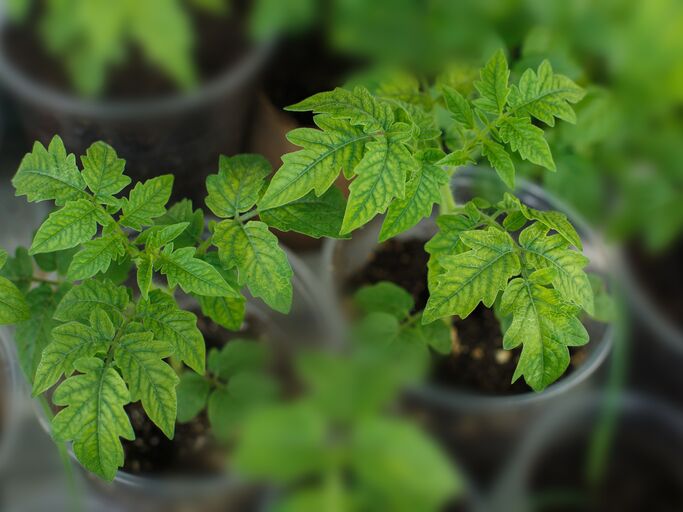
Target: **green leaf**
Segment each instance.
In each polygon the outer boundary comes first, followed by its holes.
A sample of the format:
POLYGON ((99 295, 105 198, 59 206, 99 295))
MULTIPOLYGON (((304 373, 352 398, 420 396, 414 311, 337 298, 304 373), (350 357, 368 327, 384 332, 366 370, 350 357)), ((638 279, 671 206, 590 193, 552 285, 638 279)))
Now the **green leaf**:
POLYGON ((474 103, 478 108, 486 112, 494 114, 498 114, 502 113, 507 101, 510 90, 508 83, 510 73, 505 55, 502 50, 498 50, 481 70, 481 79, 474 84, 481 97, 475 100, 474 103))
MULTIPOLYGON (((64 276, 68 274, 68 270, 74 257, 79 250, 79 247, 75 247, 69 249, 46 253, 34 254, 34 260, 40 269, 46 272, 56 272, 60 275, 64 276)), ((28 258, 28 251, 26 255, 28 258)))
POLYGON ((239 339, 233 339, 220 350, 213 349, 209 354, 208 363, 209 371, 217 377, 223 380, 227 380, 239 373, 246 372, 252 372, 260 370, 264 368, 266 361, 267 354, 263 345, 254 341, 239 339))
POLYGON ((180 377, 179 383, 176 389, 177 397, 177 421, 181 423, 185 423, 192 420, 206 407, 211 389, 211 385, 204 377, 191 372, 184 372, 180 377))
POLYGON ((59 303, 54 318, 60 321, 87 321, 95 308, 102 308, 113 319, 122 320, 122 314, 129 302, 129 296, 126 288, 114 285, 111 281, 104 279, 102 280, 87 280, 67 292, 59 303))
POLYGON ((131 324, 126 332, 119 340, 115 353, 115 361, 129 387, 131 401, 141 400, 142 405, 149 418, 159 427, 169 439, 173 439, 174 435, 177 408, 176 389, 179 379, 175 372, 164 360, 173 354, 172 345, 166 342, 153 340, 153 333, 142 331, 143 327, 131 324))
POLYGON ((385 281, 372 285, 366 286, 358 290, 354 296, 354 304, 366 313, 374 313, 378 312, 390 314, 398 319, 402 319, 406 318, 414 306, 414 301, 411 295, 402 288, 390 282, 385 281))
POLYGON ((112 261, 118 259, 125 254, 126 250, 123 241, 120 236, 113 234, 84 242, 82 249, 74 256, 68 269, 68 278, 73 281, 82 280, 107 271, 112 261))
POLYGON ((499 129, 500 138, 504 142, 509 144, 512 150, 518 152, 522 158, 536 164, 544 167, 552 171, 556 170, 549 146, 544 136, 543 130, 533 125, 529 117, 510 117, 504 119, 499 129))
POLYGON ((554 74, 550 62, 545 60, 539 65, 537 73, 532 69, 527 69, 520 79, 518 86, 513 86, 509 98, 509 103, 512 110, 517 114, 532 116, 550 126, 554 126, 556 117, 571 123, 576 123, 576 115, 570 104, 579 102, 585 95, 585 91, 564 75, 554 74))
POLYGON ((469 231, 460 235, 462 240, 471 250, 457 255, 444 257, 439 262, 445 270, 437 276, 435 286, 430 292, 430 296, 424 313, 423 322, 428 323, 444 316, 457 315, 462 318, 467 317, 481 301, 488 308, 494 303, 499 291, 504 289, 509 279, 520 272, 520 262, 515 250, 514 242, 509 234, 493 228, 487 230, 469 231))
POLYGON ((153 272, 153 266, 154 262, 152 256, 143 253, 136 261, 137 272, 136 277, 137 282, 140 293, 143 299, 148 299, 150 289, 152 284, 153 272))
POLYGON ((496 171, 501 180, 510 188, 514 188, 515 184, 515 169, 514 164, 510 156, 507 152, 504 147, 490 140, 486 140, 482 147, 482 155, 486 157, 491 165, 496 171))
POLYGON ((76 322, 69 322, 55 327, 52 332, 52 340, 43 352, 42 357, 36 371, 33 389, 34 395, 39 395, 54 385, 62 375, 68 377, 73 373, 76 361, 82 358, 106 353, 115 335, 114 326, 105 312, 101 308, 93 309, 90 319, 90 326, 76 322))
POLYGON ((196 296, 203 314, 208 317, 215 323, 227 329, 235 331, 239 330, 244 321, 246 309, 246 302, 244 297, 235 298, 196 296))
POLYGON ((261 209, 267 209, 286 204, 305 196, 312 190, 319 197, 334 183, 341 170, 348 177, 352 176, 356 167, 363 156, 366 142, 374 137, 364 133, 361 129, 350 124, 344 120, 336 119, 326 115, 314 116, 314 122, 321 129, 303 128, 294 129, 287 134, 288 141, 304 149, 286 154, 282 158, 283 164, 272 179, 259 205, 261 209))
POLYGON ((367 151, 356 169, 357 176, 350 185, 350 194, 342 226, 341 234, 346 234, 365 224, 379 213, 384 213, 391 202, 395 198, 403 199, 405 197, 406 177, 419 169, 418 164, 405 144, 406 133, 401 126, 395 125, 386 135, 367 144, 367 151))
POLYGON ((53 435, 57 441, 73 441, 73 448, 76 456, 84 467, 107 481, 113 480, 119 467, 123 466, 124 454, 119 437, 132 441, 136 437, 124 408, 130 401, 130 395, 123 380, 113 368, 105 365, 102 360, 94 358, 85 358, 76 362, 76 369, 82 374, 70 378, 61 384, 55 392, 53 399, 55 405, 66 406, 52 420, 53 435))
POLYGON ((432 163, 442 157, 442 152, 433 150, 420 153, 417 157, 419 166, 414 174, 409 179, 406 185, 404 198, 394 200, 389 207, 379 235, 380 242, 393 237, 400 233, 409 229, 418 223, 423 218, 431 215, 434 203, 440 203, 440 188, 449 181, 448 175, 441 167, 432 163))
POLYGON ((614 322, 617 318, 617 305, 614 298, 608 292, 605 282, 601 276, 594 274, 587 274, 594 294, 594 311, 591 315, 593 318, 601 322, 614 322))
POLYGON ((17 247, 14 256, 8 258, 5 264, 0 270, 0 275, 13 282, 22 293, 27 293, 31 287, 34 270, 33 263, 26 249, 22 247, 17 247))
POLYGON ((218 174, 207 176, 206 183, 208 193, 206 204, 215 215, 222 218, 229 218, 234 217, 252 208, 258 200, 265 184, 265 179, 272 171, 271 166, 265 158, 259 155, 244 154, 232 157, 220 156, 218 174))
POLYGON ((575 315, 576 308, 563 300, 556 290, 544 286, 552 277, 553 272, 546 269, 533 273, 529 279, 517 278, 511 281, 503 294, 501 302, 501 312, 506 315, 512 315, 514 319, 504 335, 503 346, 509 350, 523 344, 522 352, 513 378, 513 382, 522 376, 530 387, 536 391, 541 391, 561 376, 568 367, 570 360, 568 346, 580 346, 588 342, 588 333, 575 315))
POLYGON ((111 146, 101 141, 92 144, 87 150, 85 156, 81 157, 83 167, 82 176, 85 182, 94 195, 102 200, 114 195, 130 184, 131 179, 123 174, 125 165, 125 161, 117 156, 116 152, 111 146))
POLYGON ((194 257, 195 251, 193 247, 182 248, 171 252, 171 246, 167 247, 158 259, 158 265, 162 274, 166 275, 170 288, 178 285, 187 293, 193 293, 206 296, 240 297, 239 292, 230 287, 218 271, 210 264, 200 259, 194 257))
POLYGON ((165 206, 169 199, 171 194, 174 179, 173 175, 162 175, 137 184, 130 193, 129 198, 124 200, 122 210, 123 214, 120 219, 120 224, 137 230, 141 230, 143 226, 152 225, 155 218, 162 216, 166 213, 165 206))
POLYGON ((49 252, 72 248, 93 238, 97 232, 97 206, 91 202, 84 199, 69 201, 60 209, 50 214, 48 218, 39 228, 34 238, 29 254, 33 254, 49 252))
POLYGON ((173 354, 200 375, 204 373, 205 363, 205 346, 203 337, 196 325, 197 318, 193 313, 180 309, 173 298, 161 290, 151 290, 148 300, 142 300, 136 305, 135 318, 140 321, 145 329, 152 332, 155 340, 169 343, 173 348, 173 354))
POLYGON ((291 111, 312 111, 319 114, 327 114, 338 119, 348 119, 351 124, 363 127, 366 133, 388 130, 395 120, 390 105, 376 99, 363 87, 355 87, 352 92, 338 87, 332 91, 319 93, 285 109, 291 111))
POLYGON ((400 512, 440 510, 449 498, 456 496, 463 486, 461 479, 454 469, 446 456, 427 436, 414 426, 401 420, 377 418, 372 418, 360 423, 353 433, 351 453, 351 462, 355 476, 361 484, 380 496, 385 505, 382 509, 400 512))
POLYGON ((284 251, 279 247, 277 237, 271 233, 265 223, 258 221, 251 221, 244 224, 231 221, 223 221, 216 225, 213 238, 213 243, 218 249, 221 260, 228 268, 237 267, 238 271, 238 281, 241 287, 246 284, 253 295, 262 298, 271 308, 283 313, 287 313, 291 307, 292 297, 292 289, 291 278, 293 273, 284 251))
POLYGON ((54 200, 58 206, 64 205, 67 201, 86 198, 88 194, 84 191, 86 185, 77 167, 74 154, 67 154, 63 142, 59 136, 54 136, 47 149, 39 142, 35 142, 31 153, 26 154, 22 160, 18 170, 12 181, 17 196, 25 195, 30 202, 49 200, 54 200))
POLYGON ((184 199, 172 205, 165 214, 155 219, 154 224, 162 226, 175 225, 186 222, 188 223, 187 228, 174 240, 174 247, 179 248, 193 246, 201 242, 201 236, 204 230, 204 212, 200 209, 193 210, 192 201, 188 199, 184 199))
POLYGON ((26 320, 30 317, 30 313, 29 306, 24 296, 18 288, 10 281, 4 277, 0 277, 0 325, 7 324, 14 324, 26 320))
POLYGON ((447 155, 443 158, 437 162, 437 165, 443 166, 454 167, 458 167, 466 165, 474 162, 471 151, 463 149, 459 149, 447 155))
POLYGON ((408 339, 412 343, 418 342, 427 347, 431 347, 435 351, 440 354, 446 355, 452 352, 453 348, 452 343, 450 321, 446 320, 443 321, 437 321, 424 325, 416 323, 407 329, 404 328, 401 335, 404 339, 408 339))
POLYGON ((520 234, 519 241, 525 252, 525 261, 536 269, 552 268, 554 272, 553 285, 565 299, 584 309, 590 314, 594 314, 594 299, 592 287, 587 275, 583 269, 589 262, 588 258, 576 251, 569 249, 569 244, 561 235, 554 235, 548 236, 548 228, 540 222, 536 222, 527 228, 520 234))
POLYGON ((256 412, 247 419, 240 441, 236 449, 232 460, 236 469, 245 474, 256 477, 265 477, 276 482, 288 483, 321 470, 324 464, 324 449, 326 441, 326 431, 324 419, 305 404, 274 405, 256 412))
POLYGON ((216 389, 209 397, 207 411, 213 434, 220 440, 227 441, 233 438, 242 427, 247 417, 264 405, 272 401, 277 393, 277 387, 274 381, 268 376, 255 373, 241 373, 232 378, 225 389, 216 389))
POLYGON ((467 250, 468 248, 461 239, 461 234, 477 227, 477 221, 465 215, 444 214, 439 216, 435 221, 439 229, 435 235, 425 245, 425 251, 431 255, 428 264, 428 281, 430 289, 435 281, 436 277, 443 269, 439 262, 442 258, 461 253, 467 250))
POLYGON ((8 254, 5 250, 0 248, 0 269, 2 269, 6 263, 8 258, 8 254))
POLYGON ((474 129, 475 125, 473 113, 469 102, 460 92, 453 88, 443 84, 441 88, 446 105, 446 107, 456 121, 462 124, 464 127, 474 129))
POLYGON ((282 206, 261 210, 260 219, 271 227, 283 231, 294 231, 315 238, 340 238, 340 232, 346 205, 343 195, 339 189, 331 187, 322 196, 318 197, 312 192, 301 198, 282 206))

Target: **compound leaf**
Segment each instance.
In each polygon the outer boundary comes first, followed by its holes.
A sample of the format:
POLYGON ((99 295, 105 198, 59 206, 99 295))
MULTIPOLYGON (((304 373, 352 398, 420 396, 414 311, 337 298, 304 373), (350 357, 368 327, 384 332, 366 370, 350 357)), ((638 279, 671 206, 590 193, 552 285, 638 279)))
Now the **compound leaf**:
POLYGON ((557 170, 556 169, 550 149, 544 135, 543 130, 533 125, 529 117, 508 117, 503 120, 499 130, 500 137, 502 141, 509 144, 512 150, 518 152, 520 156, 524 159, 553 171, 557 170))
POLYGON ((166 213, 165 206, 169 199, 171 194, 174 179, 173 175, 162 175, 137 184, 130 193, 128 199, 124 199, 122 210, 123 214, 120 219, 120 224, 137 230, 141 230, 143 226, 152 225, 155 218, 162 216, 166 213))
POLYGON ((86 155, 81 157, 83 167, 82 176, 88 187, 97 198, 106 201, 109 197, 114 195, 130 184, 131 179, 123 174, 125 165, 125 160, 118 158, 116 151, 110 146, 102 141, 98 141, 91 145, 86 151, 86 155))
POLYGON ((480 80, 475 82, 474 84, 481 97, 474 100, 474 104, 480 109, 486 112, 494 114, 501 114, 507 102, 510 91, 508 83, 510 73, 505 55, 501 49, 494 54, 481 71, 480 76, 480 80))

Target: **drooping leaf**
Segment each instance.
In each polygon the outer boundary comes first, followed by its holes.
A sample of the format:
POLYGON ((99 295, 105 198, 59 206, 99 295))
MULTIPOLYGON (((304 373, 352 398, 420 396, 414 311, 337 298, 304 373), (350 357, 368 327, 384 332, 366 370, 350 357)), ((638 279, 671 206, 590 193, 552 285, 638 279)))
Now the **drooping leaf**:
POLYGON ((494 54, 481 71, 480 80, 473 83, 481 96, 473 101, 477 107, 486 112, 494 114, 501 114, 507 102, 510 91, 508 84, 510 71, 503 51, 499 50, 494 54))
POLYGON ((487 158, 492 168, 494 168, 501 179, 509 188, 514 188, 515 184, 515 168, 512 159, 503 146, 491 140, 486 140, 482 147, 482 155, 487 158))
POLYGON ((141 400, 142 405, 149 418, 159 427, 169 439, 173 439, 174 435, 177 408, 176 389, 179 379, 175 371, 163 360, 173 354, 172 345, 168 342, 154 340, 151 332, 144 331, 144 327, 131 324, 125 334, 120 338, 114 355, 116 364, 121 371, 123 377, 129 388, 131 401, 141 400))
POLYGON ((265 158, 259 155, 249 154, 244 154, 231 157, 221 155, 219 162, 219 170, 218 174, 207 176, 206 183, 208 194, 205 205, 216 215, 222 218, 231 218, 252 208, 257 202, 264 187, 265 179, 272 171, 271 166, 265 158))
POLYGON ((0 277, 0 325, 7 324, 14 324, 26 320, 30 318, 30 311, 29 306, 24 296, 18 288, 10 281, 4 277, 0 277))
POLYGON ((69 377, 74 371, 76 361, 82 358, 106 353, 115 335, 115 328, 107 315, 101 308, 95 308, 90 316, 90 325, 73 321, 55 327, 52 332, 52 340, 44 350, 35 374, 33 390, 34 395, 39 395, 54 385, 62 375, 69 377))
POLYGON ((55 251, 72 248, 93 238, 97 231, 97 206, 93 203, 83 199, 73 201, 69 201, 60 209, 50 214, 48 218, 37 231, 30 249, 29 254, 35 254, 55 251))
POLYGON ((124 452, 119 438, 133 440, 135 436, 124 406, 130 402, 130 395, 124 382, 117 372, 111 366, 105 366, 101 359, 93 358, 87 358, 77 361, 75 367, 81 374, 72 377, 63 382, 55 392, 53 399, 55 405, 66 406, 52 419, 52 428, 55 439, 59 441, 72 441, 75 454, 81 464, 88 470, 109 481, 113 479, 118 469, 124 463, 124 452))
POLYGON ((501 310, 504 315, 512 315, 512 322, 505 334, 503 342, 504 348, 510 350, 523 344, 521 355, 513 377, 513 381, 522 376, 530 387, 537 391, 542 390, 559 378, 568 367, 570 358, 567 346, 579 346, 588 342, 588 334, 576 315, 576 308, 563 300, 557 291, 545 286, 552 278, 553 270, 543 269, 532 274, 528 279, 518 278, 512 280, 504 292, 501 302, 501 310))
POLYGON ((312 190, 317 197, 323 195, 335 181, 342 170, 348 178, 352 176, 363 155, 365 144, 374 137, 365 133, 359 128, 350 124, 344 120, 336 119, 326 115, 314 116, 314 122, 321 129, 301 128, 290 131, 287 135, 288 140, 304 149, 283 155, 283 164, 272 179, 259 205, 263 210, 287 204, 305 196, 312 190))
POLYGON ((553 73, 552 67, 548 60, 544 60, 540 65, 537 72, 532 69, 527 69, 520 78, 519 85, 512 87, 509 98, 509 103, 512 110, 517 114, 532 116, 550 126, 555 126, 555 117, 571 123, 576 123, 576 115, 570 104, 579 102, 585 95, 585 91, 566 76, 553 73))
POLYGON ((122 210, 123 214, 120 219, 120 224, 137 230, 141 230, 143 226, 153 225, 155 218, 162 216, 166 213, 165 206, 169 199, 171 194, 174 179, 173 175, 163 175, 148 180, 143 183, 138 183, 129 194, 129 198, 124 200, 122 210))
POLYGON ((543 130, 533 125, 529 117, 509 117, 504 119, 500 127, 499 132, 502 141, 509 144, 512 150, 518 152, 522 158, 536 164, 544 167, 552 171, 556 170, 555 164, 548 144, 544 136, 543 130))
POLYGON ((247 285, 252 294, 263 299, 269 306, 278 311, 285 313, 290 310, 292 299, 292 289, 291 278, 293 273, 284 251, 279 247, 277 238, 269 230, 265 223, 258 221, 250 221, 245 224, 231 221, 224 221, 216 225, 213 238, 214 245, 218 248, 221 261, 229 268, 236 267, 238 271, 238 281, 240 285, 247 285))
POLYGON ((404 319, 414 307, 414 301, 411 295, 406 291, 393 283, 387 281, 383 281, 373 285, 366 286, 358 290, 354 296, 354 302, 364 313, 387 313, 399 319, 404 319))
POLYGON ((125 287, 114 285, 111 281, 105 279, 101 280, 87 280, 69 290, 60 301, 54 316, 55 319, 63 322, 74 321, 87 322, 92 311, 96 308, 102 308, 113 320, 122 318, 122 314, 129 302, 129 296, 125 287))
POLYGON ((107 235, 84 243, 82 248, 73 258, 69 267, 68 274, 69 279, 73 281, 86 279, 99 273, 103 273, 107 271, 112 260, 116 260, 125 254, 125 247, 121 237, 114 235, 107 235))
POLYGON ((125 160, 118 158, 116 151, 111 146, 101 141, 92 144, 87 150, 85 155, 81 157, 83 167, 82 176, 89 189, 99 199, 106 202, 109 197, 118 193, 130 183, 131 179, 123 174, 125 165, 125 160))
POLYGON ((271 227, 283 231, 294 231, 315 238, 325 237, 330 238, 338 238, 342 223, 346 205, 343 195, 339 189, 332 187, 319 197, 312 192, 303 197, 285 205, 260 211, 260 219, 271 227))
POLYGON ((379 240, 384 241, 412 227, 425 217, 431 215, 434 203, 440 203, 440 187, 448 182, 448 175, 442 168, 434 163, 443 155, 440 151, 431 150, 423 152, 417 155, 419 166, 416 171, 409 179, 406 185, 405 198, 393 200, 389 207, 379 235, 379 240))
POLYGON ((135 318, 140 321, 145 329, 152 332, 155 340, 169 343, 173 348, 173 354, 200 375, 204 373, 205 363, 205 347, 203 337, 196 324, 197 319, 193 313, 180 309, 173 298, 161 290, 151 290, 147 300, 142 300, 136 305, 135 318))
POLYGON ((64 205, 67 201, 86 198, 87 194, 84 190, 86 185, 77 167, 75 156, 71 154, 67 154, 63 143, 59 136, 54 136, 47 149, 39 142, 35 142, 31 153, 26 154, 22 160, 18 170, 12 181, 17 196, 25 195, 30 202, 48 200, 54 200, 58 206, 64 205))
POLYGON ((504 289, 509 279, 520 272, 520 262, 515 250, 514 242, 508 234, 494 228, 484 230, 470 231, 460 234, 462 241, 472 250, 453 256, 447 256, 440 259, 439 264, 445 269, 436 278, 435 286, 430 291, 430 296, 422 320, 427 323, 445 316, 457 315, 462 318, 467 317, 481 301, 487 308, 493 304, 500 290, 504 289))
POLYGON ((157 261, 161 273, 166 275, 170 287, 178 285, 187 293, 194 293, 205 296, 240 297, 239 293, 227 284, 218 271, 210 264, 198 258, 194 258, 195 250, 192 246, 172 251, 168 245, 157 261))
POLYGON ((208 380, 201 376, 191 372, 184 372, 180 377, 179 383, 176 389, 177 397, 177 421, 181 423, 185 423, 190 421, 196 417, 206 406, 211 389, 211 385, 208 380))

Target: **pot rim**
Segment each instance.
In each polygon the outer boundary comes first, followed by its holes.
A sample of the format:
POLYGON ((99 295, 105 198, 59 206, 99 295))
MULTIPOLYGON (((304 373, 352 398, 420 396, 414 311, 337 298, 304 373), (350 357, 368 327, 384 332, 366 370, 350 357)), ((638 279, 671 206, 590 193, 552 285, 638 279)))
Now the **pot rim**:
MULTIPOLYGON (((50 110, 55 110, 68 114, 86 117, 98 117, 115 120, 138 119, 148 116, 163 115, 191 109, 211 102, 231 92, 245 84, 261 70, 275 48, 276 42, 274 38, 252 45, 239 60, 216 77, 187 92, 176 92, 166 95, 144 99, 118 100, 86 99, 72 93, 63 92, 34 80, 16 67, 6 55, 4 42, 0 36, 0 82, 14 94, 24 100, 50 110)), ((0 7, 0 32, 8 21, 4 13, 0 7)))
MULTIPOLYGON (((569 390, 577 387, 595 373, 607 358, 612 348, 615 326, 611 322, 605 328, 599 339, 590 342, 597 346, 590 354, 586 361, 570 374, 550 385, 543 391, 538 393, 531 391, 526 393, 510 395, 489 395, 466 390, 447 389, 434 385, 426 384, 408 389, 407 393, 411 396, 433 403, 442 408, 473 411, 522 407, 547 401, 565 393, 569 390)), ((606 248, 601 238, 588 224, 584 219, 571 208, 536 184, 519 177, 516 182, 515 192, 521 191, 543 200, 568 216, 572 223, 582 235, 608 262, 613 256, 606 248)), ((326 239, 323 248, 323 262, 324 282, 327 288, 335 294, 334 266, 333 262, 336 249, 345 240, 326 239)), ((492 169, 484 168, 475 168, 469 167, 456 172, 451 179, 451 187, 471 184, 475 178, 499 180, 492 169)), ((611 272, 606 272, 607 277, 611 280, 611 272)))

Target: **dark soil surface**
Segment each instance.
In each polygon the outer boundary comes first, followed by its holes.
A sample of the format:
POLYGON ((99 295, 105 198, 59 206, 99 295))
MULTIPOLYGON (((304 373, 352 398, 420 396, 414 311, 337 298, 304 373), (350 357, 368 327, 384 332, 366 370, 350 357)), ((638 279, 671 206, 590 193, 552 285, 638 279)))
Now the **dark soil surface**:
MULTIPOLYGON (((519 358, 520 350, 509 351, 502 349, 502 335, 499 322, 492 311, 481 305, 465 320, 454 317, 453 326, 453 353, 446 356, 435 356, 431 379, 436 384, 443 387, 461 390, 465 389, 484 394, 503 395, 526 393, 532 391, 521 378, 511 385, 511 380, 519 358)), ((384 281, 391 281, 407 290, 413 295, 417 311, 423 309, 428 299, 427 270, 428 254, 423 250, 424 242, 417 240, 402 241, 393 238, 382 245, 363 268, 346 283, 347 293, 366 285, 384 281)), ((565 376, 584 361, 587 352, 584 347, 572 350, 570 366, 565 376)))
POLYGON ((681 263, 683 259, 683 238, 661 254, 655 254, 648 251, 641 246, 636 244, 631 245, 627 251, 627 256, 630 262, 637 281, 666 317, 683 330, 683 267, 681 263))
MULTIPOLYGON (((195 48, 193 54, 199 76, 199 82, 206 82, 219 75, 236 63, 244 54, 249 46, 243 30, 238 9, 233 8, 244 2, 232 2, 230 15, 222 16, 210 15, 191 8, 190 13, 196 37, 195 48)), ((69 78, 59 56, 54 56, 47 51, 38 33, 39 13, 37 7, 29 18, 26 25, 10 25, 3 27, 2 35, 9 60, 23 72, 40 83, 57 89, 64 92, 74 92, 69 78)), ((137 48, 130 48, 130 52, 120 65, 110 68, 102 97, 113 99, 138 99, 168 95, 177 91, 177 86, 165 73, 145 58, 137 48)))
POLYGON ((646 511, 671 512, 683 510, 683 468, 676 454, 655 441, 648 439, 648 432, 618 433, 604 477, 597 485, 589 485, 584 479, 589 439, 575 439, 549 451, 533 471, 531 480, 536 503, 535 512, 639 512, 646 511))

